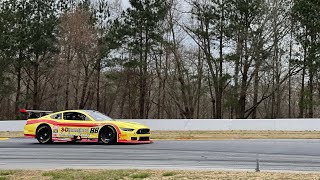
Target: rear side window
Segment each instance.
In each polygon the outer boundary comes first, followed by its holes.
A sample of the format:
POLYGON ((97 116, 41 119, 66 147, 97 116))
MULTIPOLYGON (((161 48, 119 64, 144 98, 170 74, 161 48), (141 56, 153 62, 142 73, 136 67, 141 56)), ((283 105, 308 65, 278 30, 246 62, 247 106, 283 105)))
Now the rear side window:
POLYGON ((50 116, 52 120, 53 119, 62 119, 62 113, 58 113, 60 114, 55 114, 50 116))
POLYGON ((87 116, 81 113, 77 112, 67 112, 63 113, 63 119, 66 120, 79 120, 81 121, 90 120, 87 116))

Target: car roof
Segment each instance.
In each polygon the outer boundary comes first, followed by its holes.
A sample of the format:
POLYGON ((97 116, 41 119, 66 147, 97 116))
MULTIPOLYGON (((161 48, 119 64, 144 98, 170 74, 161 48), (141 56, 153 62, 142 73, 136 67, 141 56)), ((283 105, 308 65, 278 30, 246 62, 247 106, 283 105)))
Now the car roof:
POLYGON ((51 114, 55 114, 58 113, 73 112, 93 112, 97 110, 92 110, 78 109, 74 109, 72 110, 68 110, 58 111, 51 114))

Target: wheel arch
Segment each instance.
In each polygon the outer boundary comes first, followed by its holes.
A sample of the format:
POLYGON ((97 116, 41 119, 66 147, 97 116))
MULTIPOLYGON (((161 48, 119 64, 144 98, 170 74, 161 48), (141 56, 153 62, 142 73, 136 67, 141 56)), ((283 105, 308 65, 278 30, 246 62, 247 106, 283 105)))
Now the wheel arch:
POLYGON ((36 133, 38 129, 42 126, 48 126, 51 130, 52 132, 52 126, 51 128, 50 124, 46 123, 40 123, 37 127, 35 133, 36 133))
POLYGON ((52 127, 51 128, 50 124, 46 123, 40 123, 37 127, 35 133, 35 137, 39 142, 40 144, 44 144, 51 143, 53 142, 52 137, 52 132, 53 134, 52 127), (37 135, 39 128, 44 127, 45 127, 45 126, 49 128, 51 130, 49 131, 51 135, 49 136, 51 136, 48 140, 44 142, 40 142, 40 140, 38 139, 38 135, 37 135))
POLYGON ((119 134, 121 134, 121 132, 118 126, 117 126, 113 124, 104 124, 100 129, 98 135, 99 138, 100 136, 101 130, 105 129, 103 128, 111 127, 115 130, 117 134, 116 135, 116 143, 117 143, 119 138, 119 134))

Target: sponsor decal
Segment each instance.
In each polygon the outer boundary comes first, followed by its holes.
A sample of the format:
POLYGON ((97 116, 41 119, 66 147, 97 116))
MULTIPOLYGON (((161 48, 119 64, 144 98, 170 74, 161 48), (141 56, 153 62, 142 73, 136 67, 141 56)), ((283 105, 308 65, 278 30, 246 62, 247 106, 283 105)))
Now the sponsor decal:
POLYGON ((71 139, 69 138, 60 138, 57 140, 62 141, 71 141, 71 139))
POLYGON ((59 137, 65 137, 74 138, 76 135, 76 137, 80 136, 78 137, 88 138, 90 136, 89 131, 89 129, 88 128, 84 128, 68 127, 61 127, 59 133, 58 132, 59 137))
POLYGON ((76 137, 89 138, 90 134, 74 134, 70 133, 72 134, 66 133, 59 133, 59 137, 63 137, 74 138, 76 135, 76 137))
POLYGON ((63 127, 61 128, 61 132, 68 132, 66 133, 70 132, 68 133, 77 132, 79 133, 88 132, 88 129, 86 128, 73 128, 65 127, 67 128, 63 127))
POLYGON ((58 126, 54 126, 53 129, 53 133, 58 133, 58 126))

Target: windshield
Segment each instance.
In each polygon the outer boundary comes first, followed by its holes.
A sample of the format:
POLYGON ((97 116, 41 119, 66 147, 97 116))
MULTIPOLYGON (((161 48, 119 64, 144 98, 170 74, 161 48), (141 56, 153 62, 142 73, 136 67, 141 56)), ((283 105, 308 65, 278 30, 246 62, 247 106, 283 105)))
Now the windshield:
POLYGON ((113 120, 113 119, 106 115, 97 111, 89 110, 84 110, 84 112, 85 112, 95 120, 98 121, 104 121, 109 120, 109 121, 113 120))

